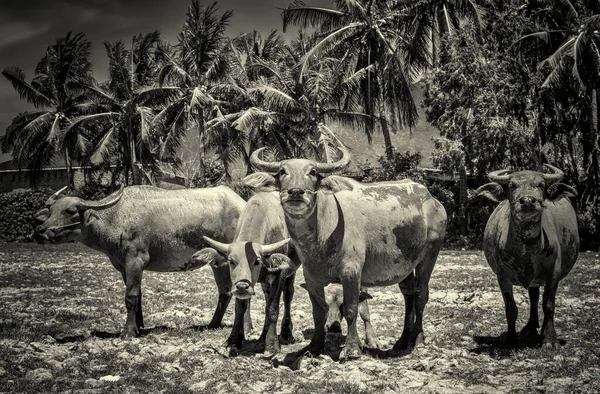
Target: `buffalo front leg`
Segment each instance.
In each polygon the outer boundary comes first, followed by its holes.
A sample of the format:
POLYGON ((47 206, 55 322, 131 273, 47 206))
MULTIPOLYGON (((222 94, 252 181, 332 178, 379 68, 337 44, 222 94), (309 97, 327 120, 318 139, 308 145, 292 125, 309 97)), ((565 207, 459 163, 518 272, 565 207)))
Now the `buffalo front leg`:
POLYGON ((528 292, 530 300, 530 310, 529 319, 527 323, 521 330, 518 335, 525 338, 534 338, 537 334, 537 330, 539 327, 538 306, 540 290, 539 287, 529 287, 528 292))
POLYGON ((271 299, 272 301, 271 293, 273 289, 271 284, 268 280, 268 278, 265 278, 265 281, 261 283, 262 290, 265 297, 265 317, 262 331, 260 336, 258 342, 264 343, 266 338, 269 327, 269 321, 268 316, 270 305, 271 299))
POLYGON ((514 299, 513 292, 513 287, 510 282, 499 277, 498 279, 503 299, 505 306, 505 311, 507 322, 507 332, 506 337, 504 341, 504 346, 515 346, 517 343, 516 322, 518 314, 518 310, 514 299))
POLYGON ((544 347, 554 347, 557 343, 557 337, 554 325, 555 301, 558 288, 558 280, 553 278, 546 283, 543 295, 543 308, 544 318, 541 332, 543 339, 542 343, 544 347))
POLYGON ((271 354, 279 353, 280 349, 279 339, 278 338, 276 329, 279 315, 280 302, 286 278, 279 274, 277 278, 272 285, 271 283, 270 299, 268 303, 269 306, 265 317, 265 321, 268 322, 268 327, 265 342, 265 352, 271 354))
POLYGON ((215 312, 208 326, 209 329, 215 329, 221 327, 222 319, 231 299, 231 291, 230 293, 231 283, 229 267, 225 266, 226 267, 211 267, 213 271, 214 276, 218 291, 218 300, 215 312))
POLYGON ((346 320, 348 327, 347 334, 345 342, 345 346, 342 350, 339 357, 341 361, 349 359, 358 359, 361 355, 360 339, 358 335, 357 326, 358 307, 360 291, 360 275, 347 275, 342 281, 343 293, 344 301, 342 306, 344 317, 346 320))
POLYGON ((239 350, 242 346, 243 342, 245 338, 244 329, 244 317, 248 309, 249 303, 249 299, 240 299, 236 298, 235 303, 235 314, 233 327, 229 337, 226 341, 226 347, 235 347, 239 350))
POLYGON ((126 262, 125 275, 126 288, 125 293, 125 303, 127 311, 127 319, 123 330, 121 334, 122 339, 139 336, 139 329, 138 322, 142 322, 141 299, 141 285, 143 268, 146 261, 142 253, 138 253, 135 257, 128 258, 126 262))
MULTIPOLYGON (((143 316, 142 307, 142 296, 141 285, 140 288, 138 300, 138 305, 136 311, 136 322, 138 329, 144 328, 143 316)), ((121 272, 125 285, 127 284, 126 275, 124 272, 121 272)))
POLYGON ((315 282, 305 273, 306 284, 312 308, 314 327, 314 334, 309 344, 297 352, 301 355, 307 352, 314 356, 321 354, 325 341, 325 326, 328 310, 328 306, 325 299, 324 286, 315 282))
POLYGON ((285 279, 283 291, 284 311, 281 327, 281 340, 285 343, 294 343, 293 330, 293 324, 291 316, 291 305, 294 295, 295 290, 294 287, 295 277, 295 273, 285 279))

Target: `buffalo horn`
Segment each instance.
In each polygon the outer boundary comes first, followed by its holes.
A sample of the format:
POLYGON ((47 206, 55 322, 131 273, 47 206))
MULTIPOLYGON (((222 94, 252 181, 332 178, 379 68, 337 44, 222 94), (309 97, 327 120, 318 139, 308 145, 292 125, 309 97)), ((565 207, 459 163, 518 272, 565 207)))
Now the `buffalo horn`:
POLYGON ((278 242, 267 245, 263 245, 261 248, 263 254, 265 255, 269 255, 273 253, 287 244, 290 240, 290 238, 286 238, 278 242))
POLYGON ((337 161, 333 163, 317 163, 316 169, 320 173, 329 173, 337 171, 342 169, 346 167, 350 162, 350 154, 344 146, 340 145, 338 148, 342 154, 342 157, 337 161))
POLYGON ((121 199, 124 188, 122 185, 121 188, 116 192, 110 195, 105 198, 98 201, 93 201, 83 200, 78 204, 78 208, 82 210, 91 209, 99 209, 106 208, 116 203, 121 199))
POLYGON ((504 184, 508 183, 509 177, 508 173, 512 170, 508 169, 505 169, 494 171, 488 174, 488 178, 492 181, 500 184, 504 184))
POLYGON ((219 252, 226 255, 229 253, 230 249, 230 244, 221 243, 206 236, 203 236, 203 239, 211 246, 219 252))
POLYGON ((265 149, 264 147, 258 149, 253 152, 250 158, 251 164, 256 168, 261 171, 272 172, 276 172, 279 170, 280 162, 266 162, 259 158, 260 153, 265 149))
POLYGON ((70 187, 67 185, 59 190, 49 197, 47 201, 46 200, 46 205, 48 206, 53 204, 59 196, 61 194, 70 187))
POLYGON ((544 167, 548 170, 553 171, 550 173, 546 174, 542 174, 544 179, 547 181, 558 181, 563 178, 564 174, 563 171, 552 165, 548 164, 544 164, 544 167))

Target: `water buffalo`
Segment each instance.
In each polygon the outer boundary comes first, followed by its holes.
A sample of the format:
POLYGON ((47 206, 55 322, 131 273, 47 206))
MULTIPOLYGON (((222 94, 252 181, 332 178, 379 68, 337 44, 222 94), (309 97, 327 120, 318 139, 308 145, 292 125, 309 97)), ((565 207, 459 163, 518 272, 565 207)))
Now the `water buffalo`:
MULTIPOLYGON (((99 201, 90 201, 70 196, 58 197, 66 188, 60 190, 48 199, 46 207, 36 214, 37 226, 34 232, 34 239, 39 242, 61 243, 76 240, 107 255, 114 267, 121 273, 126 285, 125 302, 128 314, 121 336, 125 338, 139 335, 139 328, 143 327, 141 280, 143 270, 167 272, 192 270, 201 267, 190 262, 189 256, 197 250, 205 246, 204 235, 223 241, 233 240, 238 219, 245 205, 245 201, 229 188, 224 186, 202 189, 166 190, 150 186, 129 186, 99 201)), ((214 274, 219 293, 218 305, 208 328, 219 327, 231 296, 229 289, 229 269, 213 267, 214 274)))
MULTIPOLYGON (((330 333, 342 333, 341 322, 344 317, 343 290, 341 284, 335 283, 331 283, 324 288, 325 297, 328 307, 328 313, 325 327, 330 333)), ((363 289, 361 289, 359 297, 358 313, 363 321, 365 328, 365 343, 367 347, 374 348, 378 348, 379 344, 372 325, 370 321, 370 313, 367 301, 373 297, 363 289)), ((306 284, 303 283, 299 285, 306 289, 306 284)))
POLYGON ((523 337, 536 335, 539 326, 538 313, 539 286, 544 285, 543 304, 544 319, 541 331, 544 345, 553 346, 557 343, 554 321, 555 300, 559 281, 570 272, 578 256, 579 240, 576 214, 568 198, 576 196, 576 191, 571 187, 559 182, 563 175, 561 170, 553 166, 544 164, 549 173, 530 171, 512 172, 506 169, 492 172, 488 176, 492 182, 484 185, 477 189, 477 193, 496 202, 501 202, 493 212, 487 223, 484 234, 484 252, 488 263, 497 276, 505 306, 508 330, 505 340, 506 345, 517 344, 516 322, 518 311, 513 295, 513 285, 521 285, 528 289, 530 300, 530 315, 527 323, 520 333, 523 337))
MULTIPOLYGON (((293 340, 290 307, 294 291, 294 275, 297 267, 289 257, 276 251, 287 253, 289 240, 282 209, 277 192, 258 192, 249 199, 239 220, 235 236, 232 243, 222 243, 205 236, 206 242, 212 246, 199 251, 191 257, 196 264, 209 264, 214 267, 225 267, 230 273, 230 285, 236 300, 234 324, 226 345, 241 348, 245 336, 243 321, 243 317, 249 306, 249 302, 257 282, 261 283, 266 301, 264 328, 258 342, 265 342, 265 352, 273 354, 280 352, 280 344, 276 333, 281 295, 284 290, 284 316, 281 328, 282 339, 288 342, 293 340)), ((293 251, 289 254, 293 257, 293 251)))
POLYGON ((348 326, 348 334, 339 359, 360 358, 361 351, 357 328, 358 304, 361 284, 367 287, 399 284, 405 300, 405 320, 402 334, 394 346, 396 350, 408 350, 423 339, 422 320, 424 308, 428 300, 428 282, 445 235, 446 214, 442 205, 432 197, 424 186, 409 180, 364 184, 344 177, 322 175, 343 169, 349 164, 349 152, 341 145, 341 158, 333 163, 320 163, 305 159, 292 159, 279 162, 266 162, 259 158, 262 148, 252 153, 251 162, 258 170, 267 171, 248 175, 245 182, 251 186, 274 186, 280 190, 280 201, 284 210, 287 227, 294 246, 304 268, 304 274, 312 306, 315 329, 313 337, 308 346, 295 355, 300 356, 305 353, 318 354, 324 349, 325 327, 328 308, 323 288, 330 283, 341 283, 343 287, 344 313, 348 326))

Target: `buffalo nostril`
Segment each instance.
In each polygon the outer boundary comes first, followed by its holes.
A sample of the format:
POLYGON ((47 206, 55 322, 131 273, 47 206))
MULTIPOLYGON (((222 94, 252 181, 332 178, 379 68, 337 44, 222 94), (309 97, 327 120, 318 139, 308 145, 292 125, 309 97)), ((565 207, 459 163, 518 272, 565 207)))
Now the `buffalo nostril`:
POLYGON ((37 226, 35 229, 36 232, 40 234, 41 234, 45 233, 46 229, 45 227, 41 226, 37 226))
POLYGON ((297 188, 290 188, 292 189, 288 189, 288 194, 293 195, 303 195, 305 193, 304 190, 297 188))
POLYGON ((238 282, 236 285, 237 289, 240 290, 244 291, 248 290, 249 286, 250 286, 249 283, 245 282, 238 282))
POLYGON ((521 197, 519 201, 522 204, 528 204, 530 205, 535 203, 535 199, 533 197, 529 196, 524 196, 526 197, 521 197))

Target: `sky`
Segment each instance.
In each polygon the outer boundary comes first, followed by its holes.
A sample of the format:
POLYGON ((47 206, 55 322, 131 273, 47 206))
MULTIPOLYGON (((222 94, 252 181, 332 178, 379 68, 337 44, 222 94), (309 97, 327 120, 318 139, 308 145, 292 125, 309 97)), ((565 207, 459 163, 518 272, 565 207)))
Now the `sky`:
MULTIPOLYGON (((129 42, 134 35, 159 29, 163 39, 174 41, 183 24, 190 0, 4 0, 0 0, 0 70, 10 67, 18 67, 24 71, 28 82, 32 80, 34 67, 43 56, 47 47, 71 30, 75 33, 83 32, 92 43, 92 61, 96 78, 101 81, 106 80, 108 75, 108 63, 104 49, 104 41, 113 42, 119 40, 129 42)), ((234 12, 227 35, 234 36, 243 32, 260 31, 264 35, 272 29, 282 30, 281 10, 290 4, 291 0, 222 0, 218 2, 219 15, 232 8, 234 12)), ((21 99, 4 77, 0 77, 0 135, 3 135, 12 118, 20 112, 34 109, 21 99)), ((331 0, 304 0, 306 4, 331 8, 331 0)), ((10 155, 0 153, 0 162, 10 159, 10 155)), ((200 0, 201 5, 209 6, 213 1, 200 0)))

